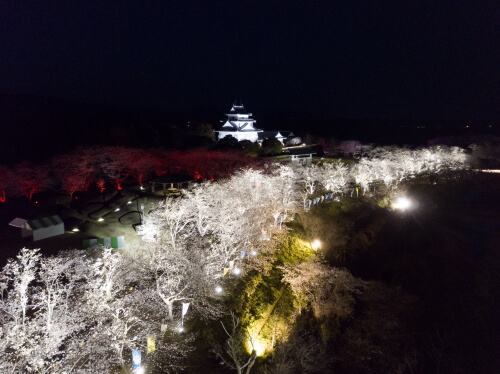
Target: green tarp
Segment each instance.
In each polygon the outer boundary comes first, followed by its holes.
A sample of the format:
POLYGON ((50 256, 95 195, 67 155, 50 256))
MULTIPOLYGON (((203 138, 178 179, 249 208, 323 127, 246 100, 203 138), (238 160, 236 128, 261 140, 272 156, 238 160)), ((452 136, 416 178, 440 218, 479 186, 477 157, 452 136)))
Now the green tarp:
POLYGON ((83 249, 87 249, 94 245, 98 245, 98 244, 115 249, 123 249, 125 245, 124 238, 124 236, 118 236, 120 237, 99 238, 91 239, 87 239, 83 240, 83 249))

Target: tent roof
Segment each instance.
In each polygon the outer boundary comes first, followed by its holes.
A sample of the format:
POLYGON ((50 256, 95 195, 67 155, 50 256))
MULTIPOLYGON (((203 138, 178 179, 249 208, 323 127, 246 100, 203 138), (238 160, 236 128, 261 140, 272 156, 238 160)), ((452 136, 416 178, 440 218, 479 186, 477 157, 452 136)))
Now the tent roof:
POLYGON ((34 230, 50 227, 48 226, 55 226, 61 224, 63 224, 63 222, 59 216, 55 215, 51 216, 27 221, 26 224, 26 228, 34 230))
POLYGON ((25 219, 20 218, 16 218, 10 222, 9 225, 15 227, 20 228, 24 228, 24 224, 28 221, 25 219))

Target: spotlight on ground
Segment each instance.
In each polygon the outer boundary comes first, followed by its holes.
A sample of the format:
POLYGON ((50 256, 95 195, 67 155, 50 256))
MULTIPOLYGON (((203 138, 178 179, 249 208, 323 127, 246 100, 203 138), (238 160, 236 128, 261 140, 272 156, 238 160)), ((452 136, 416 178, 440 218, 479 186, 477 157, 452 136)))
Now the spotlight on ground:
POLYGON ((321 246, 321 241, 317 239, 315 240, 311 243, 311 248, 315 250, 319 249, 321 246))
POLYGON ((215 292, 218 294, 222 293, 223 290, 221 286, 216 286, 215 288, 215 292))
POLYGON ((401 211, 405 211, 412 208, 413 206, 413 201, 406 197, 399 197, 399 198, 395 200, 392 204, 393 209, 399 210, 401 211))

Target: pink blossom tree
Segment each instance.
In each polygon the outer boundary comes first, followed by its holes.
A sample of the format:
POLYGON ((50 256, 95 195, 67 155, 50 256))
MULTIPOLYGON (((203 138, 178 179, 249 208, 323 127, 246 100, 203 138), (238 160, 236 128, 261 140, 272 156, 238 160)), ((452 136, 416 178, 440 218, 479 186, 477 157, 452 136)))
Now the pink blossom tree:
POLYGON ((14 166, 11 176, 15 176, 12 187, 16 196, 24 196, 30 200, 31 200, 34 194, 48 188, 50 180, 49 177, 49 169, 47 165, 41 165, 35 166, 28 162, 24 162, 14 166))

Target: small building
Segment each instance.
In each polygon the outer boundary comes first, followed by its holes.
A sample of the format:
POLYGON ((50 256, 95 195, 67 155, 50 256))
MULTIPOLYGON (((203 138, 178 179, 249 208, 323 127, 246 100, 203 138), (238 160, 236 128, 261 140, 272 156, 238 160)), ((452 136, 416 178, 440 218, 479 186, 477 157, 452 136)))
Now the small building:
POLYGON ((312 147, 304 146, 306 147, 290 147, 285 150, 285 153, 289 154, 289 160, 293 163, 306 166, 312 163, 312 156, 316 153, 312 147))
POLYGON ((275 138, 281 142, 283 145, 286 138, 286 136, 282 135, 280 131, 261 131, 263 132, 259 133, 259 141, 262 141, 267 138, 275 138))
POLYGON ((290 155, 290 158, 291 162, 306 166, 312 163, 312 157, 313 153, 304 153, 306 154, 290 155))
POLYGON ((26 220, 17 218, 10 222, 9 225, 21 228, 21 233, 22 237, 33 236, 33 240, 36 241, 55 236, 60 235, 65 233, 64 224, 60 217, 56 215, 48 217, 46 217, 33 220, 26 220))
POLYGON ((165 196, 170 195, 179 195, 181 189, 189 189, 194 181, 191 177, 183 175, 171 174, 166 174, 155 178, 153 178, 148 181, 151 185, 151 192, 154 193, 161 188, 165 196))

